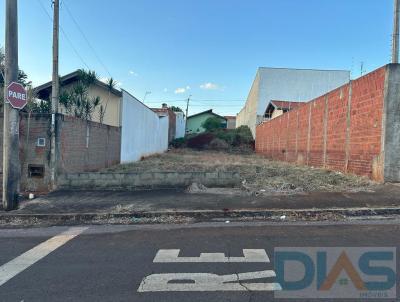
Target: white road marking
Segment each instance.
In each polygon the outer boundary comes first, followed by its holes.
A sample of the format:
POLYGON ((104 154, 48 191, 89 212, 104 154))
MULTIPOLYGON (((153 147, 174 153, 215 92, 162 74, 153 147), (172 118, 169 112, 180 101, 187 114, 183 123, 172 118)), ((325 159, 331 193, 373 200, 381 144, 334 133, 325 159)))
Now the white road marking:
POLYGON ((160 249, 156 255, 153 261, 155 263, 269 263, 270 261, 269 257, 264 249, 243 249, 243 253, 244 257, 226 257, 224 253, 201 253, 199 257, 179 257, 180 249, 172 249, 166 250, 160 249))
POLYGON ((1 286, 12 278, 14 277, 52 252, 85 231, 88 227, 73 227, 75 228, 70 228, 66 231, 60 234, 55 236, 31 249, 0 267, 0 286, 1 286))
POLYGON ((279 283, 241 283, 241 281, 259 279, 272 277, 276 277, 275 271, 270 270, 254 272, 226 275, 219 275, 207 273, 183 273, 161 274, 153 274, 143 279, 138 289, 138 292, 165 292, 169 291, 182 292, 229 291, 273 291, 282 290, 282 289, 279 283))

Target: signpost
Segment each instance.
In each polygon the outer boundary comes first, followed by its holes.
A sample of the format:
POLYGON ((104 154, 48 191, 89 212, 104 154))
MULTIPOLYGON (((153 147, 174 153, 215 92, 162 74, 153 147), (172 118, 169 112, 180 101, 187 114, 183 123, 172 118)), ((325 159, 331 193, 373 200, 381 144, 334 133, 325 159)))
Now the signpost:
POLYGON ((11 104, 10 105, 14 108, 16 109, 20 109, 24 108, 27 103, 27 93, 24 87, 20 84, 15 82, 11 82, 9 86, 7 88, 7 95, 6 102, 11 104))

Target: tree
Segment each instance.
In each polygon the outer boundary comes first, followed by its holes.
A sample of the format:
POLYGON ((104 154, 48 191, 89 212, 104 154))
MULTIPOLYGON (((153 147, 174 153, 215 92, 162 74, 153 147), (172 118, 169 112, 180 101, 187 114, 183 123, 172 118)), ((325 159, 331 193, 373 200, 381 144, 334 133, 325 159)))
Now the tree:
POLYGON ((51 106, 49 101, 41 100, 37 99, 37 95, 36 95, 32 85, 28 85, 27 88, 27 104, 23 109, 23 111, 30 113, 50 113, 51 109, 51 106))
POLYGON ((90 98, 88 93, 89 87, 97 81, 97 74, 93 71, 87 71, 80 69, 78 75, 78 81, 71 89, 67 90, 62 90, 60 94, 59 100, 66 110, 67 114, 72 115, 76 117, 88 120, 91 120, 93 114, 98 106, 100 105, 101 101, 100 97, 98 96, 90 98))
POLYGON ((225 127, 224 126, 221 120, 221 118, 215 117, 211 117, 204 121, 201 126, 207 131, 212 131, 218 129, 225 127))
POLYGON ((183 112, 183 110, 179 107, 175 106, 171 106, 170 109, 175 112, 183 112))

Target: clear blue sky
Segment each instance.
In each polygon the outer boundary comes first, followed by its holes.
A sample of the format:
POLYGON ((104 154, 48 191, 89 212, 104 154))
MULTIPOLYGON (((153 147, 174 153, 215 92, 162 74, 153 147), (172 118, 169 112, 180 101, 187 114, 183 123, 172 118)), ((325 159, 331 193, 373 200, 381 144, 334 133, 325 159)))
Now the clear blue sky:
MULTIPOLYGON (((146 91, 152 91, 145 102, 153 107, 163 102, 184 107, 183 100, 191 93, 193 100, 190 114, 211 108, 221 114, 237 114, 246 98, 258 67, 262 66, 275 67, 342 69, 352 70, 353 77, 360 76, 360 62, 364 62, 366 72, 390 62, 393 0, 117 0, 113 1, 83 0, 61 0, 60 23, 73 46, 68 42, 64 34, 60 33, 60 74, 62 75, 80 68, 89 68, 96 71, 100 77, 109 77, 107 70, 127 90, 140 99, 144 97, 146 91), (68 13, 69 9, 97 54, 91 49, 68 13), (105 69, 97 58, 96 54, 104 64, 105 69)), ((51 0, 19 0, 19 24, 20 66, 28 75, 35 85, 48 81, 51 74, 51 50, 52 24, 40 3, 51 13, 51 0)), ((4 9, 0 9, 0 24, 4 24, 4 9)), ((0 32, 0 44, 4 44, 4 26, 0 32)), ((0 7, 4 8, 4 0, 0 0, 0 7)))

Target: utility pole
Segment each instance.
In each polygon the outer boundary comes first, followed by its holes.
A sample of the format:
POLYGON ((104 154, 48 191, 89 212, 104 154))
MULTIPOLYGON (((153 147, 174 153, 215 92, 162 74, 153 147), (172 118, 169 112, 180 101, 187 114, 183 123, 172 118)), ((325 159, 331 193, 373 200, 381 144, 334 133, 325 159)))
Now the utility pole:
POLYGON ((58 160, 57 147, 57 119, 59 96, 59 32, 59 0, 53 0, 53 57, 52 86, 52 100, 51 105, 52 105, 51 128, 51 180, 52 190, 56 189, 57 177, 57 164, 58 160))
POLYGON ((146 97, 151 94, 151 91, 146 91, 143 99, 143 104, 145 104, 146 97))
POLYGON ((17 0, 6 0, 6 7, 5 11, 6 15, 5 34, 5 68, 4 91, 4 115, 3 138, 3 210, 11 210, 15 209, 18 203, 18 199, 20 182, 19 142, 19 110, 13 108, 10 104, 6 102, 7 98, 7 88, 10 83, 18 81, 18 25, 17 0))
POLYGON ((187 128, 187 124, 188 114, 190 99, 192 95, 189 95, 188 99, 187 100, 186 112, 185 127, 185 134, 186 136, 187 128))
POLYGON ((395 1, 394 6, 394 23, 393 36, 392 41, 393 39, 392 52, 392 63, 399 63, 399 23, 400 23, 399 19, 400 13, 399 14, 400 5, 400 0, 393 0, 395 1))

